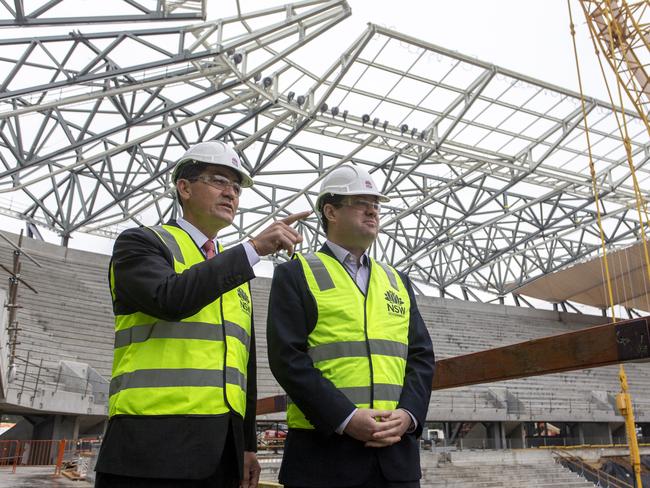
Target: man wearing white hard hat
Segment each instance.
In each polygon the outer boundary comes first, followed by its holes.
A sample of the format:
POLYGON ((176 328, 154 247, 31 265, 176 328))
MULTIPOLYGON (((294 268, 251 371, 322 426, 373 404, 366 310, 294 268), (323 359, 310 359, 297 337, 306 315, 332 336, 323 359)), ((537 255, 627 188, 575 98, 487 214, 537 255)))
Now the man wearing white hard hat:
POLYGON ((316 205, 328 239, 319 252, 302 255, 276 268, 271 289, 267 328, 268 354, 272 372, 288 396, 287 421, 289 429, 279 479, 286 488, 329 487, 379 488, 419 488, 420 472, 418 438, 422 430, 430 397, 434 365, 432 343, 418 310, 409 278, 388 265, 371 259, 367 251, 378 235, 381 204, 390 201, 378 189, 370 175, 358 166, 340 166, 324 177, 316 205))
POLYGON ((116 239, 109 275, 115 318, 115 346, 113 369, 109 392, 109 422, 96 467, 96 487, 253 488, 257 486, 260 469, 256 456, 255 404, 256 398, 255 340, 249 282, 254 276, 253 267, 261 256, 284 249, 291 251, 302 238, 290 225, 310 213, 295 214, 273 224, 248 242, 224 250, 217 240, 217 232, 233 223, 242 191, 254 183, 243 169, 239 156, 231 147, 217 140, 191 146, 177 163, 172 176, 183 217, 162 225, 127 230, 116 239))

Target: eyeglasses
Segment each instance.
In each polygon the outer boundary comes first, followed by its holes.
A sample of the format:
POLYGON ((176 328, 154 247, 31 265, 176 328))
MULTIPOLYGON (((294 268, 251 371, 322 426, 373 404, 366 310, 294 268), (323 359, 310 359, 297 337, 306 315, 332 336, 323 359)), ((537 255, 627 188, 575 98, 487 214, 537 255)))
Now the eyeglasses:
POLYGON ((189 181, 200 181, 215 188, 223 191, 229 188, 231 188, 238 198, 241 194, 242 188, 239 183, 231 181, 226 177, 221 175, 215 174, 209 175, 201 175, 189 181))
POLYGON ((379 213, 381 212, 382 207, 380 203, 375 201, 371 201, 363 199, 353 199, 346 202, 342 202, 341 205, 350 207, 367 212, 373 210, 379 213))

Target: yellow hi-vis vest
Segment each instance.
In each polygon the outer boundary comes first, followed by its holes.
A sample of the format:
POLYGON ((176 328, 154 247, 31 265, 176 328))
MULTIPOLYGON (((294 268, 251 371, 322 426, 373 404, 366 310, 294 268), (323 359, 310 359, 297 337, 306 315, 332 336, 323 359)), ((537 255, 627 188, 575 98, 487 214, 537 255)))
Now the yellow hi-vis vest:
MULTIPOLYGON (((249 287, 247 283, 226 293, 193 315, 176 322, 169 322, 141 312, 115 316, 115 346, 113 367, 109 393, 109 416, 122 415, 215 415, 234 411, 245 417, 246 403, 247 369, 251 336, 251 321, 252 303, 249 287)), ((170 250, 173 256, 175 272, 179 274, 205 258, 190 236, 178 227, 164 225, 150 228, 170 250)), ((111 266, 110 275, 111 289, 115 300, 115 277, 111 266)))
MULTIPOLYGON (((349 274, 336 259, 322 252, 313 254, 297 255, 303 269, 307 284, 315 300, 317 308, 317 323, 308 337, 308 352, 316 368, 359 408, 396 409, 404 381, 408 348, 408 335, 410 312, 410 297, 398 273, 390 266, 371 260, 370 272, 367 293, 363 294, 349 274)), ((287 419, 289 428, 313 429, 312 425, 296 405, 289 400, 287 419)))

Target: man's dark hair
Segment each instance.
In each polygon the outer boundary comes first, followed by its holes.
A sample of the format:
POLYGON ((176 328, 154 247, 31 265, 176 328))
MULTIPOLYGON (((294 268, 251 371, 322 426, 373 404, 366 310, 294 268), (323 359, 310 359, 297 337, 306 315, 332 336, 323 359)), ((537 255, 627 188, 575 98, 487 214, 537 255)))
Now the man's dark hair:
POLYGON ((323 228, 327 235, 329 223, 327 219, 324 214, 323 209, 326 204, 330 204, 336 207, 342 206, 342 202, 345 197, 344 195, 326 194, 321 201, 319 210, 321 215, 321 219, 323 228))
MULTIPOLYGON (((200 162, 194 161, 190 161, 181 166, 179 170, 176 178, 176 182, 180 179, 185 179, 191 181, 195 180, 211 165, 207 163, 200 162)), ((176 191, 176 197, 182 209, 183 203, 177 189, 176 191)))
POLYGON ((207 163, 195 161, 189 161, 181 166, 178 172, 176 180, 180 179, 184 179, 191 180, 195 179, 199 176, 208 168, 213 165, 207 163))

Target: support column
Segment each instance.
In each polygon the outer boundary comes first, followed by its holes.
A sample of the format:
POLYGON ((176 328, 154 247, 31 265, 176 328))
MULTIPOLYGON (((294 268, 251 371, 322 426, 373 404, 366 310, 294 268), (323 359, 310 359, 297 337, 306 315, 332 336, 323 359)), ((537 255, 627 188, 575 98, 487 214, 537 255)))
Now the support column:
MULTIPOLYGON (((79 416, 53 415, 49 415, 40 422, 35 424, 33 434, 34 440, 52 440, 73 439, 78 435, 79 423, 79 416)), ((53 464, 55 461, 57 453, 55 446, 56 443, 44 443, 41 445, 33 444, 40 447, 31 448, 28 455, 30 462, 37 462, 41 463, 46 460, 53 464)))
POLYGON ((612 432, 614 443, 621 444, 627 444, 625 424, 623 423, 617 423, 609 426, 612 432))
POLYGON ((79 438, 80 420, 81 420, 79 416, 75 416, 77 417, 74 417, 74 423, 73 430, 72 439, 76 440, 79 438))
POLYGON ((502 422, 487 422, 485 423, 487 438, 487 446, 492 449, 504 449, 506 444, 505 441, 505 436, 504 427, 502 422))
POLYGON ((75 439, 78 437, 80 420, 78 416, 55 415, 51 415, 39 423, 34 426, 34 431, 33 435, 35 440, 48 440, 71 439, 75 439))
MULTIPOLYGON (((510 448, 515 449, 525 448, 525 440, 526 436, 524 427, 524 423, 518 423, 516 426, 512 427, 506 435, 506 447, 510 448)), ((506 428, 504 423, 504 433, 506 433, 506 428)))
POLYGON ((590 422, 588 423, 581 423, 583 436, 581 442, 588 444, 603 444, 612 443, 612 436, 610 427, 608 423, 598 422, 590 422))
POLYGON ((584 428, 582 423, 578 423, 577 425, 577 429, 578 439, 580 444, 585 444, 585 435, 584 428))
POLYGON ((75 439, 78 437, 79 425, 79 417, 75 416, 69 416, 57 415, 55 418, 52 439, 75 439))

